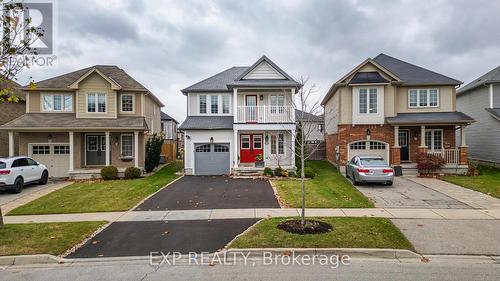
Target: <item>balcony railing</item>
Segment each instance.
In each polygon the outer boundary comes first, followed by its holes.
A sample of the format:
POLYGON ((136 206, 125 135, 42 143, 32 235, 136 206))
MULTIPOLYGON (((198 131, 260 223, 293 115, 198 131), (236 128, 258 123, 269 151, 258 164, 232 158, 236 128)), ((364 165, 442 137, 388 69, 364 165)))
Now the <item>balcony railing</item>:
POLYGON ((460 159, 460 154, 459 149, 441 149, 443 150, 438 150, 430 151, 432 150, 427 151, 428 154, 433 155, 439 156, 443 157, 448 164, 458 164, 460 159))
POLYGON ((295 121, 294 110, 292 106, 237 106, 237 122, 240 123, 292 123, 295 121))

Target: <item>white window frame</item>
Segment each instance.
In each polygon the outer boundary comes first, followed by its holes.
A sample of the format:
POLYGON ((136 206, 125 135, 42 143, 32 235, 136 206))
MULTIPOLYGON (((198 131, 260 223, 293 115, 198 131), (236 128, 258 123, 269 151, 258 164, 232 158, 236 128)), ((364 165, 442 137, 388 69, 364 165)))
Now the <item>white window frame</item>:
POLYGON ((208 114, 209 110, 209 95, 208 95, 202 94, 204 95, 198 95, 198 113, 201 114, 208 114), (201 109, 201 98, 204 97, 205 97, 205 112, 202 112, 201 109))
POLYGON ((40 97, 41 104, 41 108, 42 112, 73 112, 73 95, 69 94, 41 94, 40 97), (54 109, 54 97, 56 96, 60 96, 61 98, 61 109, 59 110, 54 109), (51 108, 46 110, 45 105, 45 97, 50 97, 51 103, 50 102, 51 108), (65 108, 65 99, 66 97, 70 98, 70 104, 69 109, 65 108))
POLYGON ((135 113, 135 94, 121 94, 120 97, 120 113, 135 113), (132 97, 132 107, 131 111, 124 111, 123 108, 123 99, 125 96, 129 96, 132 97))
POLYGON ((286 99, 286 95, 282 94, 269 94, 268 97, 268 103, 270 107, 270 113, 273 114, 283 114, 284 112, 284 107, 285 107, 287 102, 286 99), (282 105, 278 104, 280 103, 279 100, 282 96, 283 100, 283 104, 282 105), (275 104, 273 104, 273 97, 275 100, 275 104))
POLYGON ((426 129, 425 131, 426 135, 423 136, 425 140, 425 143, 428 149, 433 152, 437 151, 441 151, 444 150, 444 133, 443 129, 426 129), (436 131, 440 131, 441 133, 441 149, 436 149, 434 148, 435 144, 435 133, 436 131), (431 132, 431 140, 430 149, 427 143, 427 139, 426 138, 427 132, 431 132))
POLYGON ((133 158, 134 156, 134 145, 135 147, 134 140, 134 135, 130 133, 125 133, 120 135, 120 156, 122 157, 133 158), (131 139, 131 151, 130 155, 124 155, 123 146, 123 138, 125 137, 130 137, 131 139))
POLYGON ((378 113, 378 106, 379 100, 378 95, 378 88, 372 87, 366 87, 368 88, 363 87, 358 89, 358 114, 363 115, 377 115, 378 113), (360 99, 361 101, 361 94, 362 96, 361 90, 366 90, 366 93, 362 93, 366 95, 366 112, 361 112, 362 109, 360 99), (371 106, 370 98, 371 94, 375 94, 375 106, 373 109, 371 106), (370 90, 375 90, 375 93, 371 93, 370 90))
POLYGON ((286 146, 285 148, 286 142, 286 138, 285 133, 274 133, 276 134, 271 134, 270 147, 270 154, 273 155, 285 155, 286 153, 286 146), (280 152, 280 143, 282 143, 282 152, 280 152), (280 136, 282 136, 282 140, 280 140, 280 136))
POLYGON ((413 89, 408 89, 407 96, 407 104, 408 108, 436 108, 440 107, 440 93, 439 88, 411 88, 413 89), (431 100, 430 96, 430 92, 431 90, 435 90, 437 94, 437 105, 430 105, 431 100), (423 90, 427 91, 426 104, 427 105, 420 105, 420 91, 425 91, 423 90), (410 95, 411 91, 416 91, 417 97, 417 105, 411 105, 410 102, 410 95))
POLYGON ((251 138, 249 134, 242 134, 240 139, 241 143, 240 147, 242 151, 243 150, 250 150, 251 148, 251 138), (243 138, 245 138, 243 137, 248 138, 248 148, 244 148, 243 145, 243 138))
POLYGON ((107 113, 108 109, 108 95, 105 93, 95 92, 91 92, 93 93, 87 93, 86 96, 86 105, 85 103, 86 109, 86 113, 95 114, 103 114, 107 113), (88 111, 89 97, 89 96, 94 95, 95 97, 94 104, 95 102, 95 111, 88 111), (100 112, 99 109, 99 95, 104 95, 105 99, 104 98, 105 104, 105 111, 100 112))
POLYGON ((198 107, 197 109, 198 115, 208 116, 211 115, 215 116, 228 115, 232 115, 231 96, 230 94, 199 94, 197 98, 198 102, 198 107), (213 95, 217 97, 217 113, 212 113, 212 99, 213 95), (206 112, 201 112, 201 99, 202 95, 206 97, 206 112), (228 100, 227 101, 227 106, 228 112, 224 112, 224 99, 228 100))
POLYGON ((263 135, 255 134, 253 135, 252 136, 252 145, 253 149, 263 149, 263 135), (255 147, 255 142, 256 138, 260 138, 260 148, 255 147))

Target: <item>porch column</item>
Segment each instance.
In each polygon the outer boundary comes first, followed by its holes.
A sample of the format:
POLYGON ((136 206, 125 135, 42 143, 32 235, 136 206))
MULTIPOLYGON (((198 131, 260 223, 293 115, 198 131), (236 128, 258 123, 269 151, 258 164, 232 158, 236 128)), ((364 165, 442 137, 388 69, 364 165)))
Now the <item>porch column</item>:
POLYGON ((8 133, 9 150, 9 157, 13 157, 14 155, 14 132, 10 131, 8 133))
POLYGON ((459 148, 459 164, 463 165, 467 165, 468 161, 468 148, 466 144, 466 140, 465 125, 462 125, 461 128, 461 144, 459 148))
POLYGON ((105 164, 106 166, 110 166, 110 133, 111 132, 107 131, 105 133, 105 164))
POLYGON ((139 166, 139 133, 140 132, 136 131, 134 133, 134 165, 137 169, 139 166))
POLYGON ((238 168, 238 152, 239 148, 238 137, 238 130, 234 130, 233 148, 233 154, 234 168, 238 168))
POLYGON ((394 126, 394 145, 391 149, 391 156, 392 154, 391 160, 392 164, 396 166, 400 165, 401 156, 400 155, 399 136, 399 126, 394 126))
POLYGON ((466 125, 462 125, 461 128, 460 132, 461 136, 461 147, 467 147, 466 142, 465 126, 466 125))
POLYGON ((420 146, 418 148, 418 152, 421 153, 427 153, 427 146, 425 144, 425 135, 426 129, 425 125, 422 125, 421 127, 420 146))
POLYGON ((237 107, 237 90, 235 87, 233 90, 233 120, 235 124, 237 121, 238 116, 236 115, 238 114, 237 107))
POLYGON ((74 171, 74 132, 70 131, 69 134, 69 172, 74 171))

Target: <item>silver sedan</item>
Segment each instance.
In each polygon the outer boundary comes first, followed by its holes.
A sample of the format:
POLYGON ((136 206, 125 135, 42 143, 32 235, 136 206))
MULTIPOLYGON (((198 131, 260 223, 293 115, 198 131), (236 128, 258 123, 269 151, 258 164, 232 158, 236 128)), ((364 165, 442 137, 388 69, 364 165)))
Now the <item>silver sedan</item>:
POLYGON ((355 156, 348 163, 346 167, 346 173, 347 177, 351 179, 354 185, 357 185, 361 183, 383 183, 389 186, 393 184, 394 172, 393 168, 389 166, 383 158, 379 156, 355 156))

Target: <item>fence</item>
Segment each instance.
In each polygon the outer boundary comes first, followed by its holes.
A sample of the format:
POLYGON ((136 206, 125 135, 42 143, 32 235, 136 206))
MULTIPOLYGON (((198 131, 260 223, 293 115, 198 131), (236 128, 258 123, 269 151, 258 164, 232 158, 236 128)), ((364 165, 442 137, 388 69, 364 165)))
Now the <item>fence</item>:
POLYGON ((177 144, 175 140, 165 140, 165 141, 162 145, 161 150, 161 154, 165 159, 166 162, 170 162, 174 161, 177 157, 177 144))

